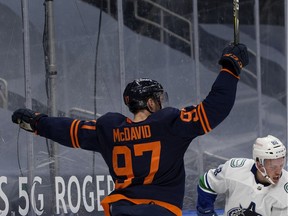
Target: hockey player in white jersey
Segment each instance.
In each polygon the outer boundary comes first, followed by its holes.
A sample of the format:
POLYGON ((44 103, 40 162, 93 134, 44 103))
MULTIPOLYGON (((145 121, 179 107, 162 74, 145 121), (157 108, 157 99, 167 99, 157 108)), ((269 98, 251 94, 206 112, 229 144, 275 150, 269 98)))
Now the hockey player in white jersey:
POLYGON ((217 216, 214 210, 214 204, 217 194, 225 194, 226 200, 224 212, 224 216, 288 216, 288 172, 284 168, 286 161, 286 148, 278 138, 268 135, 267 137, 257 138, 253 148, 253 159, 241 158, 233 158, 221 165, 216 169, 211 169, 200 177, 198 188, 197 212, 198 216, 217 216))

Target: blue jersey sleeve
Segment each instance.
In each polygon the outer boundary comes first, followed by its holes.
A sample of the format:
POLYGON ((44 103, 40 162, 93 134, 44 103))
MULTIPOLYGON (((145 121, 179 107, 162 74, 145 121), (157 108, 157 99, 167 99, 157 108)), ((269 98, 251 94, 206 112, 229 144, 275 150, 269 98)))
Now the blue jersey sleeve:
POLYGON ((214 83, 211 90, 208 95, 201 103, 196 106, 189 106, 182 109, 178 115, 178 119, 174 121, 172 131, 177 132, 177 134, 186 137, 194 137, 205 134, 209 132, 222 122, 229 114, 234 104, 235 100, 238 79, 233 76, 225 71, 221 71, 214 83))
POLYGON ((207 121, 209 125, 212 129, 214 128, 222 122, 229 114, 234 104, 236 96, 236 94, 238 79, 233 76, 229 73, 226 72, 226 70, 222 70, 219 74, 213 85, 211 90, 207 97, 206 97, 202 103, 203 105, 203 109, 205 112, 207 117, 207 121))
POLYGON ((214 203, 216 199, 217 195, 210 187, 208 183, 208 182, 205 181, 205 175, 200 178, 199 183, 197 187, 198 196, 197 199, 197 209, 202 208, 200 209, 207 210, 214 210, 214 203))
POLYGON ((38 124, 36 133, 41 136, 45 137, 68 147, 77 148, 82 148, 87 150, 91 150, 99 152, 101 147, 102 146, 98 145, 98 140, 96 128, 96 120, 87 121, 83 121, 66 117, 44 117, 40 119, 38 124))

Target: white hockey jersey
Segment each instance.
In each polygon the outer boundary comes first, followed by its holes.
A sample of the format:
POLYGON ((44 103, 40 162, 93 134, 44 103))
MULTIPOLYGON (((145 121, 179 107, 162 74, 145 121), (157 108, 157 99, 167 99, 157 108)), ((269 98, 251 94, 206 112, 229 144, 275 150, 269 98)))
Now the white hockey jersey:
POLYGON ((204 176, 205 183, 207 186, 218 194, 226 194, 226 201, 225 205, 224 216, 235 216, 239 215, 260 216, 288 216, 288 172, 283 169, 282 176, 276 185, 265 186, 256 182, 254 173, 256 172, 255 162, 251 159, 237 158, 233 158, 217 168, 209 170, 204 176))

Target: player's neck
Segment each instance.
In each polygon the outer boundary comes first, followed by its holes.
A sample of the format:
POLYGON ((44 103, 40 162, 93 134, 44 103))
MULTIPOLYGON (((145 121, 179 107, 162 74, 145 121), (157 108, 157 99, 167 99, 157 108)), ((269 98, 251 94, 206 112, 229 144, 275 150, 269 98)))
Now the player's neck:
POLYGON ((134 122, 140 122, 146 120, 149 115, 151 115, 151 113, 146 110, 142 110, 140 111, 134 115, 133 123, 134 122))

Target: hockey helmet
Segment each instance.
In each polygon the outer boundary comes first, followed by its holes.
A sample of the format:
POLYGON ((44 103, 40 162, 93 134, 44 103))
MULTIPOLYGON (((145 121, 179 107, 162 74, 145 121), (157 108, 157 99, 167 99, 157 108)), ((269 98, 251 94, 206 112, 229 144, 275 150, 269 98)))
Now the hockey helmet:
POLYGON ((259 161, 262 164, 264 164, 264 160, 267 159, 276 159, 281 158, 286 156, 286 149, 282 142, 277 138, 271 135, 269 135, 266 137, 257 138, 253 146, 253 158, 255 161, 259 161))
POLYGON ((152 97, 153 98, 158 101, 161 109, 162 107, 161 98, 162 94, 163 96, 164 90, 161 84, 154 80, 146 78, 141 78, 133 81, 127 85, 124 91, 123 96, 124 102, 132 113, 136 113, 139 110, 147 108, 147 100, 152 97))

